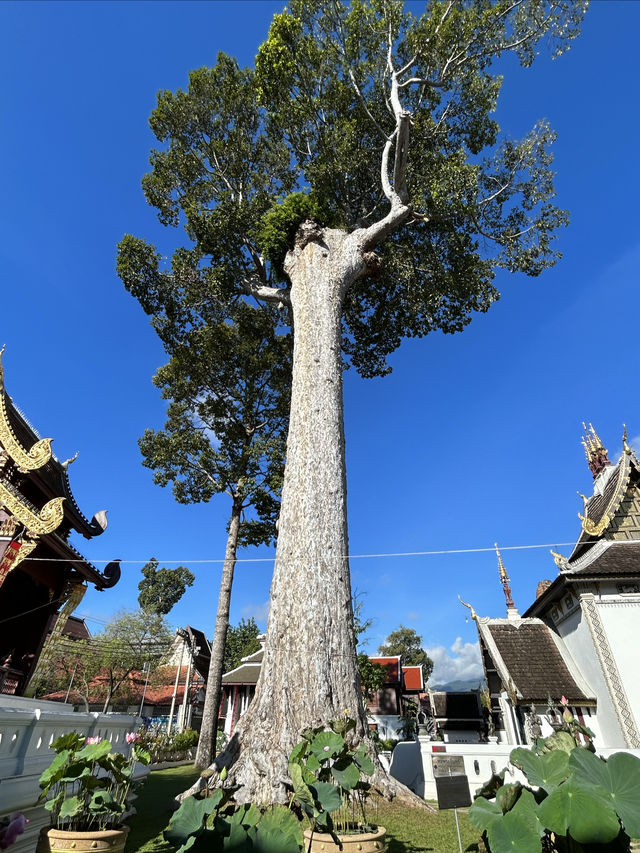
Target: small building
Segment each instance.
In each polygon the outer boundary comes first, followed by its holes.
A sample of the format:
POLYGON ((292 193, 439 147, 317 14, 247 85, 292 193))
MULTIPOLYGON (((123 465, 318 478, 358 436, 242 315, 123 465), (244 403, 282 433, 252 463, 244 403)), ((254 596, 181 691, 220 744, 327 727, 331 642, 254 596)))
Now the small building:
MULTIPOLYGON (((367 708, 367 713, 371 728, 376 730, 381 739, 400 739, 403 722, 402 717, 405 712, 407 699, 413 699, 416 704, 420 693, 424 688, 421 666, 402 666, 400 656, 371 656, 370 660, 385 667, 387 671, 387 678, 383 686, 369 702, 367 708)), ((239 666, 223 675, 222 679, 223 695, 221 704, 220 717, 224 719, 224 731, 227 736, 231 737, 240 718, 246 711, 254 695, 264 653, 265 634, 257 638, 263 643, 259 650, 243 658, 239 666)))
POLYGON ((13 695, 33 694, 47 659, 48 650, 55 643, 90 583, 99 591, 114 586, 120 576, 118 561, 111 563, 101 572, 81 555, 68 540, 73 530, 88 539, 102 534, 107 526, 106 511, 97 512, 90 521, 78 507, 70 487, 68 470, 73 458, 61 463, 51 452, 51 439, 40 437, 6 392, 0 352, 0 692, 13 695))
POLYGON ((447 743, 477 743, 481 741, 484 728, 484 719, 479 690, 459 691, 430 691, 421 700, 421 708, 428 707, 427 713, 433 720, 433 734, 447 743))
POLYGON ((528 743, 551 732, 562 696, 566 699, 575 717, 595 734, 597 748, 640 748, 640 696, 636 652, 640 637, 640 461, 628 444, 625 430, 621 457, 615 465, 610 462, 608 454, 594 428, 585 426, 583 443, 594 482, 592 496, 582 496, 581 530, 576 544, 568 558, 552 551, 558 573, 555 579, 539 582, 536 599, 521 617, 514 604, 507 574, 498 551, 499 570, 507 606, 506 618, 480 617, 471 609, 477 628, 490 698, 490 728, 502 743, 514 744, 528 743))

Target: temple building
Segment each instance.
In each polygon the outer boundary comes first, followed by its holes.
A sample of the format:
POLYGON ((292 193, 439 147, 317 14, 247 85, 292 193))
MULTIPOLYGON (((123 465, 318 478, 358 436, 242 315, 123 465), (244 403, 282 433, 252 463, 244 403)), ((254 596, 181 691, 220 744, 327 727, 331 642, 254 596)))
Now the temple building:
POLYGON ((118 561, 111 562, 102 573, 82 556, 68 540, 72 530, 89 539, 102 534, 106 527, 106 511, 99 512, 89 521, 81 512, 71 491, 67 469, 73 460, 61 462, 52 454, 50 438, 40 438, 6 392, 0 351, 0 694, 33 695, 47 661, 48 654, 67 624, 68 618, 80 602, 89 584, 100 590, 114 586, 120 576, 118 561))
POLYGON ((565 697, 576 718, 595 733, 597 748, 640 748, 640 684, 636 654, 640 636, 640 462, 628 443, 625 428, 621 458, 613 465, 595 429, 586 425, 583 443, 594 480, 592 496, 581 496, 584 503, 578 540, 569 557, 552 552, 558 572, 554 580, 539 582, 536 599, 521 617, 513 602, 507 573, 498 550, 498 567, 507 605, 505 618, 482 618, 468 605, 476 623, 490 699, 490 729, 501 742, 511 744, 528 743, 551 732, 561 698, 565 697))

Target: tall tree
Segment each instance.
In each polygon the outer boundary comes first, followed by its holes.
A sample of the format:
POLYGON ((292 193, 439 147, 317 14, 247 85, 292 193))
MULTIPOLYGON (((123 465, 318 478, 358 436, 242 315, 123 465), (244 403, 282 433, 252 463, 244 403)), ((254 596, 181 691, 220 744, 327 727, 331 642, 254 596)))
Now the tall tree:
POLYGON ((163 487, 171 483, 176 500, 182 503, 207 502, 220 493, 227 495, 231 503, 199 743, 195 763, 203 769, 215 758, 217 729, 232 587, 238 547, 270 543, 274 538, 283 473, 291 373, 291 336, 279 329, 279 313, 270 307, 253 307, 243 301, 227 303, 220 296, 216 271, 198 268, 198 251, 176 253, 171 274, 160 274, 160 257, 135 238, 125 238, 119 247, 118 270, 128 288, 144 307, 171 357, 169 363, 157 371, 154 381, 170 404, 164 430, 146 430, 139 442, 146 466, 154 470, 154 481, 163 487), (145 279, 138 278, 140 252, 146 257, 145 279))
POLYGON ((62 636, 53 654, 51 669, 40 692, 66 691, 70 684, 75 695, 79 695, 87 711, 90 703, 102 702, 104 714, 115 697, 126 693, 131 675, 141 671, 146 664, 153 670, 164 661, 170 650, 173 634, 162 615, 141 611, 121 611, 108 624, 103 631, 90 639, 75 641, 62 636))
MULTIPOLYGON (((220 54, 216 67, 192 72, 187 91, 161 92, 150 125, 163 147, 151 154, 152 171, 143 180, 146 196, 165 224, 184 224, 209 278, 234 301, 245 295, 280 306, 294 333, 293 377, 286 467, 264 661, 253 702, 219 763, 242 786, 240 797, 266 802, 284 799, 288 752, 304 726, 338 715, 345 707, 357 709, 356 737, 367 737, 357 669, 348 561, 342 389, 342 372, 345 358, 365 377, 387 374, 386 358, 406 336, 422 336, 433 330, 458 331, 499 297, 492 280, 498 267, 535 276, 556 261, 553 234, 568 218, 552 204, 551 129, 542 121, 521 141, 501 140, 494 113, 502 77, 491 68, 508 51, 528 67, 543 41, 558 55, 578 33, 585 3, 568 0, 428 0, 424 15, 414 16, 396 0, 292 0, 286 12, 276 15, 253 71, 220 54)), ((160 274, 145 275, 149 247, 142 247, 130 266, 135 279, 152 290, 166 282, 160 274)))
POLYGON ((227 672, 238 667, 243 657, 250 655, 260 649, 260 644, 258 640, 259 630, 254 618, 250 616, 249 620, 241 619, 237 626, 229 626, 226 639, 223 661, 223 672, 227 672))
POLYGON ((154 613, 158 615, 167 615, 184 594, 187 586, 192 586, 195 578, 192 572, 185 567, 179 566, 174 569, 158 568, 158 560, 153 557, 142 568, 143 579, 138 584, 139 593, 138 602, 141 609, 148 613, 154 613))
POLYGON ((384 644, 379 646, 378 651, 380 655, 401 655, 403 665, 422 665, 423 677, 425 684, 430 676, 433 669, 433 662, 426 652, 422 647, 422 637, 413 629, 401 625, 398 629, 390 633, 384 644))

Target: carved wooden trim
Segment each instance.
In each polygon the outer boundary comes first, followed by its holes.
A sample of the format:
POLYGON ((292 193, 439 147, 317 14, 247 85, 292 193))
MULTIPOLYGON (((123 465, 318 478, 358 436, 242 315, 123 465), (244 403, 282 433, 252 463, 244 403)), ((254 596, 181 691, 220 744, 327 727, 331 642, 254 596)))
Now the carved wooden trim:
POLYGON ((0 442, 11 458, 17 464, 19 472, 24 473, 41 468, 52 457, 51 438, 45 438, 38 441, 27 451, 18 440, 14 433, 9 420, 6 405, 5 394, 0 391, 0 442))
POLYGON ((66 498, 62 497, 54 498, 45 504, 39 512, 33 507, 27 506, 25 501, 6 483, 0 480, 0 503, 16 518, 23 524, 31 536, 39 536, 53 532, 62 522, 64 514, 63 505, 66 498))

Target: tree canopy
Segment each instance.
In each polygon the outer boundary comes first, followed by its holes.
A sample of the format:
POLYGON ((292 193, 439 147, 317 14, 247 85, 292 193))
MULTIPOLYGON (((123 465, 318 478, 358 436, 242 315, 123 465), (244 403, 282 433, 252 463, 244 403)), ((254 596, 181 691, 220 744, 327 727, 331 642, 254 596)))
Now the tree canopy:
POLYGON ((243 657, 250 655, 260 649, 260 643, 257 638, 260 632, 254 617, 243 619, 235 626, 230 625, 228 629, 224 648, 223 671, 227 672, 238 667, 243 657))
POLYGON ((398 655, 402 656, 402 665, 422 665, 424 683, 425 685, 432 672, 434 663, 422 647, 422 637, 413 629, 401 625, 398 629, 390 633, 386 639, 385 643, 380 645, 378 651, 380 655, 398 655))
POLYGON ((179 566, 174 569, 158 568, 158 560, 153 557, 142 568, 143 579, 138 584, 139 593, 138 602, 141 609, 147 613, 159 615, 167 615, 184 594, 187 586, 192 586, 195 578, 192 572, 187 568, 179 566))
POLYGON ((281 266, 300 222, 307 217, 351 231, 386 222, 370 243, 378 247, 379 258, 372 271, 351 286, 343 308, 343 345, 345 354, 366 377, 388 372, 386 358, 405 336, 421 336, 434 329, 457 332, 469 322, 472 311, 485 311, 498 296, 493 280, 497 267, 537 275, 560 255, 553 243, 556 229, 567 222, 567 214, 553 205, 552 129, 542 120, 519 142, 502 136, 494 113, 503 78, 493 65, 510 51, 529 67, 543 40, 557 57, 577 34, 586 3, 575 0, 476 0, 464 2, 428 2, 423 15, 415 15, 396 1, 295 0, 275 20, 257 56, 255 70, 239 67, 233 58, 220 53, 215 67, 192 71, 187 91, 161 92, 150 127, 164 147, 151 152, 152 169, 143 181, 146 196, 165 225, 184 223, 193 247, 175 252, 171 271, 160 272, 145 244, 132 245, 125 282, 154 298, 168 289, 177 296, 186 292, 266 295, 265 287, 280 289, 283 304, 290 286, 281 266), (386 212, 396 204, 404 211, 391 225, 386 212))
POLYGON ((342 373, 346 363, 368 377, 388 373, 387 358, 405 337, 463 330, 475 311, 486 311, 498 295, 494 282, 497 269, 537 276, 560 256, 553 240, 568 215, 553 204, 552 129, 539 121, 521 141, 500 132, 495 113, 506 52, 529 67, 543 43, 557 57, 578 33, 586 2, 571 0, 427 0, 424 13, 416 16, 398 0, 295 0, 276 17, 251 69, 220 53, 215 66, 191 72, 187 90, 160 93, 150 126, 161 146, 151 152, 151 170, 142 181, 146 197, 164 224, 185 226, 188 245, 175 251, 169 268, 163 268, 155 247, 129 236, 120 246, 119 270, 127 287, 150 309, 155 327, 173 352, 206 315, 242 305, 270 306, 272 322, 293 331, 291 410, 265 656, 253 701, 216 768, 228 767, 244 798, 269 801, 286 799, 287 755, 304 727, 340 715, 345 707, 357 709, 356 738, 368 736, 357 669, 348 555, 342 373))
POLYGON ((51 668, 40 690, 46 692, 66 690, 71 686, 70 695, 80 697, 88 711, 90 703, 102 702, 105 713, 115 696, 125 698, 131 687, 129 680, 147 664, 154 671, 167 657, 173 636, 172 632, 162 615, 141 611, 120 611, 108 624, 103 631, 86 640, 73 640, 64 636, 59 640, 52 657, 51 668))

